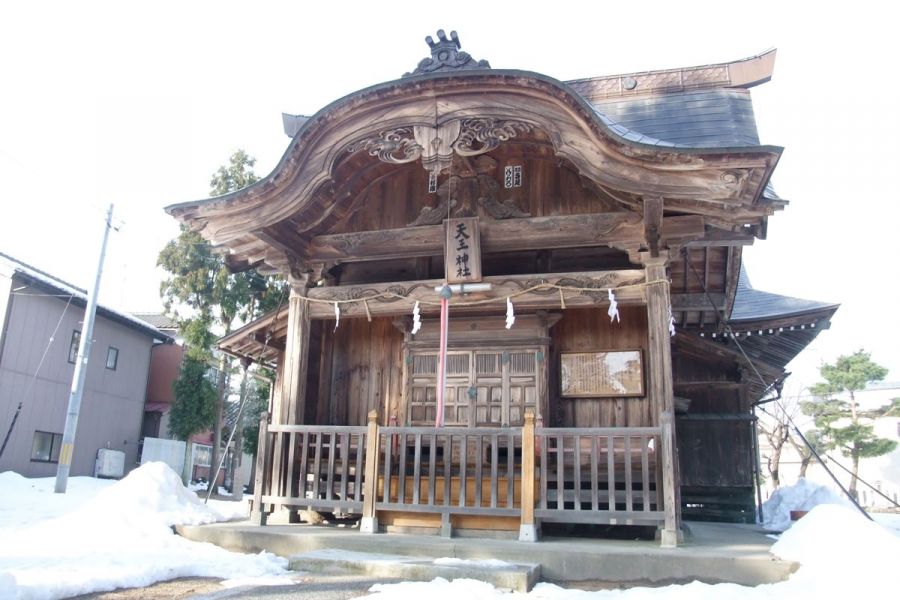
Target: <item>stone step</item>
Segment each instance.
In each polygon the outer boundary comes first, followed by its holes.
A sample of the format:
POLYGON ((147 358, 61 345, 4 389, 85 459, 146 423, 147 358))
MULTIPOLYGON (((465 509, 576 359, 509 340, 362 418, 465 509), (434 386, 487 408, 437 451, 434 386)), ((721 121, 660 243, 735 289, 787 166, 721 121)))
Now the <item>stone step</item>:
POLYGON ((498 560, 481 560, 450 558, 426 558, 398 555, 376 554, 333 549, 323 549, 289 556, 289 569, 296 571, 336 574, 363 574, 386 579, 398 579, 408 581, 430 581, 438 577, 450 580, 467 578, 486 582, 498 588, 527 593, 540 580, 541 564, 516 564, 498 560))

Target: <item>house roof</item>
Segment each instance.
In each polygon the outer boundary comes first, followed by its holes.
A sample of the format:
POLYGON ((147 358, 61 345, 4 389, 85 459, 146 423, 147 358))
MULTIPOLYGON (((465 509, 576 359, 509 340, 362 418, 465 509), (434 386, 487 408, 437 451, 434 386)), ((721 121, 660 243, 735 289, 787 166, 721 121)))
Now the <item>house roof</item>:
MULTIPOLYGON (((5 267, 9 274, 16 277, 25 283, 44 290, 60 297, 71 298, 73 303, 80 306, 87 306, 87 292, 83 289, 18 260, 4 253, 0 253, 0 266, 5 267)), ((172 342, 173 338, 151 324, 130 314, 113 309, 97 304, 97 314, 123 325, 159 341, 167 343, 172 342)))
POLYGON ((160 313, 147 313, 133 312, 132 315, 137 318, 163 331, 177 331, 179 327, 178 323, 170 316, 160 313))

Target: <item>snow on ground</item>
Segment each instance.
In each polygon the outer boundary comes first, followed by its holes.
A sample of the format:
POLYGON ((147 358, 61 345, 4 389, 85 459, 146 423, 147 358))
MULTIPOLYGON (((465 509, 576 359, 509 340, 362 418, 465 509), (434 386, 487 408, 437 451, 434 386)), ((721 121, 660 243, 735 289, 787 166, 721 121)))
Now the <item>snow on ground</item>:
MULTIPOLYGON (((0 599, 50 599, 123 587, 134 587, 183 576, 223 577, 225 587, 291 583, 285 560, 266 553, 242 556, 208 544, 192 542, 172 533, 172 524, 205 523, 245 516, 245 504, 219 502, 206 506, 182 486, 178 476, 163 463, 148 463, 118 483, 85 477, 71 478, 67 494, 53 494, 53 479, 26 479, 13 473, 0 473, 0 599)), ((867 520, 856 511, 832 502, 813 506, 813 498, 829 500, 815 490, 787 489, 776 507, 779 512, 811 508, 810 512, 788 529, 770 551, 778 558, 797 561, 803 566, 787 581, 750 588, 732 584, 711 585, 698 582, 655 588, 586 592, 543 583, 526 595, 504 592, 482 582, 462 579, 449 582, 442 579, 421 583, 381 584, 372 587, 368 600, 458 600, 459 596, 472 600, 638 600, 648 598, 674 600, 820 600, 839 597, 881 597, 894 590, 896 557, 900 556, 900 538, 891 527, 900 527, 900 515, 877 515, 886 525, 867 520)), ((436 559, 434 563, 445 564, 456 559, 436 559)), ((475 561, 484 566, 492 561, 475 561)))
POLYGON ((171 526, 178 524, 202 524, 246 516, 246 504, 219 502, 207 506, 183 486, 178 475, 163 463, 146 463, 118 482, 82 477, 69 478, 66 494, 53 494, 54 478, 28 479, 13 473, 0 474, 0 599, 52 599, 124 587, 137 587, 177 577, 203 576, 227 579, 286 575, 287 561, 271 554, 245 555, 227 551, 214 545, 194 542, 176 535, 171 526))
POLYGON ((827 487, 813 483, 805 478, 799 478, 795 485, 779 487, 762 506, 763 518, 763 525, 767 530, 781 532, 791 527, 790 511, 808 511, 819 504, 830 504, 843 506, 856 510, 850 502, 827 487))

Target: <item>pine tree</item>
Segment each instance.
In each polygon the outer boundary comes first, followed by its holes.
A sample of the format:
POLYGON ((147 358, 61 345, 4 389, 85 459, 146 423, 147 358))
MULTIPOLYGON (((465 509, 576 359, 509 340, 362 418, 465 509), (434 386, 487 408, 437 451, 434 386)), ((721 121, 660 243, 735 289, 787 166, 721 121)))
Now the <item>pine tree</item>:
POLYGON ((860 459, 880 456, 894 450, 897 445, 895 441, 877 437, 871 424, 867 423, 859 409, 855 393, 864 389, 868 383, 884 380, 888 370, 872 361, 869 353, 859 350, 853 354, 840 356, 833 364, 824 364, 819 371, 824 380, 810 389, 816 400, 802 403, 804 413, 813 417, 826 447, 840 449, 841 453, 852 460, 852 477, 848 492, 857 499, 857 484, 860 459), (841 399, 835 395, 846 393, 850 401, 841 399))

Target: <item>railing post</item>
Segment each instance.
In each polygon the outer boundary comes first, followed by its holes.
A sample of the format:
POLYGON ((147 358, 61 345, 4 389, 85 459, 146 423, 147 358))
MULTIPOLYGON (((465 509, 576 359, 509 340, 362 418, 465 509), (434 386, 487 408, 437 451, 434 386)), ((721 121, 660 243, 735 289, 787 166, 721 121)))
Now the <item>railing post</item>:
MULTIPOLYGON (((377 412, 373 410, 368 413, 368 418, 365 461, 365 469, 363 493, 363 513, 359 530, 363 533, 376 533, 378 529, 377 515, 375 509, 377 489, 377 482, 379 438, 377 419, 377 412)), ((389 485, 386 480, 385 486, 389 485)))
POLYGON ((271 473, 267 470, 269 449, 268 438, 268 425, 269 413, 265 411, 260 416, 256 462, 256 471, 254 484, 253 507, 250 517, 251 523, 261 526, 265 525, 268 513, 264 509, 262 503, 263 489, 266 485, 271 483, 271 473))
POLYGON ((535 416, 531 410, 525 413, 525 420, 522 433, 521 515, 519 540, 533 542, 538 540, 538 530, 535 522, 534 511, 535 500, 534 496, 535 484, 535 416))

